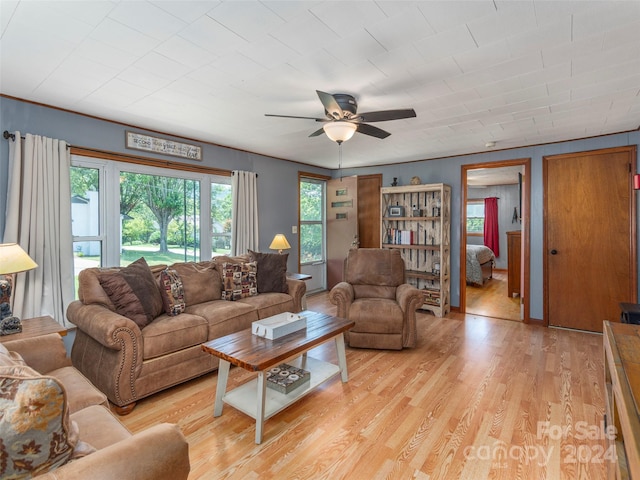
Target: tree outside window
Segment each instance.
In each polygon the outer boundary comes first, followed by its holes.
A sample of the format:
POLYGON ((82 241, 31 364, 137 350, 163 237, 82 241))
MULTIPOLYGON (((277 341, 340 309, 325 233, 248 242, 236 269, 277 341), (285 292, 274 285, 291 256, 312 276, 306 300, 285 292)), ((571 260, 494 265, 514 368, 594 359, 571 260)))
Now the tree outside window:
POLYGON ((483 198, 478 200, 467 200, 467 207, 466 218, 467 234, 474 235, 483 234, 484 230, 484 202, 483 198))

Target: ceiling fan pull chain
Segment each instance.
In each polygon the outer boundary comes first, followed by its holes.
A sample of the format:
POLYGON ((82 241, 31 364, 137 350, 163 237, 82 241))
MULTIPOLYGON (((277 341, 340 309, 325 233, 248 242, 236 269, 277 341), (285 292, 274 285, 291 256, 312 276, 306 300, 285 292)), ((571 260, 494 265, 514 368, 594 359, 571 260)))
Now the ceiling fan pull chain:
POLYGON ((340 177, 340 181, 342 181, 342 174, 341 170, 342 160, 342 143, 344 142, 337 142, 339 147, 339 163, 338 168, 340 177))

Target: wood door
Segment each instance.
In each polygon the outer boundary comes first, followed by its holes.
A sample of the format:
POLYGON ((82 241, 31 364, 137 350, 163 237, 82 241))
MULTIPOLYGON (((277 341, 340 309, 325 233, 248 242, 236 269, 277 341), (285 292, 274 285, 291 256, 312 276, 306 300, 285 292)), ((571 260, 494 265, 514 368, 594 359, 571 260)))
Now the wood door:
POLYGON ((342 280, 344 262, 350 248, 357 246, 358 238, 358 183, 356 175, 329 180, 327 186, 327 286, 329 290, 342 280))
POLYGON ((380 248, 380 220, 381 216, 380 205, 380 191, 382 183, 382 175, 380 174, 357 176, 358 186, 358 239, 360 248, 380 248))
POLYGON ((598 332, 602 332, 603 320, 619 321, 621 302, 635 302, 637 297, 636 235, 635 230, 635 199, 631 185, 631 172, 635 170, 635 146, 544 157, 545 263, 545 299, 546 321, 551 325, 598 332))

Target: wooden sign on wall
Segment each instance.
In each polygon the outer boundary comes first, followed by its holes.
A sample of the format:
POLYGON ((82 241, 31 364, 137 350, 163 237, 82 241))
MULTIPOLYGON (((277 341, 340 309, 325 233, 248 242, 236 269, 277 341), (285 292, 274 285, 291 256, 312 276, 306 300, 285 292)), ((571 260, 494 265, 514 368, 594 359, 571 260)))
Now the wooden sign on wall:
POLYGON ((126 130, 125 135, 125 148, 141 150, 196 160, 202 160, 202 148, 199 146, 151 136, 126 130))

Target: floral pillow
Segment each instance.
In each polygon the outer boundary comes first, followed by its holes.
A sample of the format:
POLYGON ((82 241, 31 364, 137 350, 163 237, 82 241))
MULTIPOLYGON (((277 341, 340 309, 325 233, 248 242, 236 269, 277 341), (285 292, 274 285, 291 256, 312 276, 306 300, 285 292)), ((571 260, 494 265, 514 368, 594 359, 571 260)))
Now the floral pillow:
POLYGON ((222 299, 232 301, 248 297, 258 295, 257 282, 257 266, 256 262, 240 263, 236 263, 224 262, 222 270, 222 280, 223 284, 222 299))
POLYGON ((0 478, 26 479, 59 467, 71 459, 78 440, 77 426, 70 421, 64 388, 54 377, 43 376, 26 366, 0 367, 0 445, 0 478))

